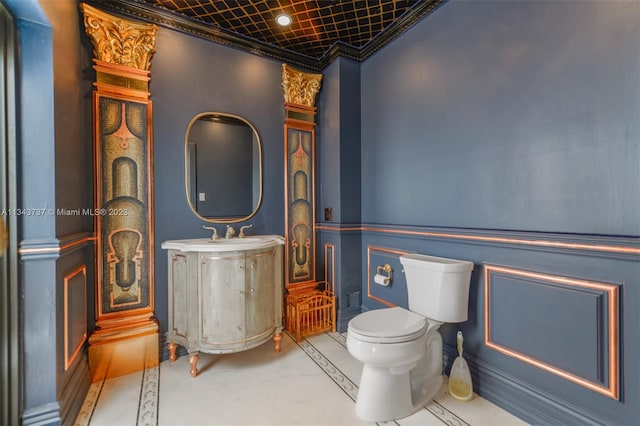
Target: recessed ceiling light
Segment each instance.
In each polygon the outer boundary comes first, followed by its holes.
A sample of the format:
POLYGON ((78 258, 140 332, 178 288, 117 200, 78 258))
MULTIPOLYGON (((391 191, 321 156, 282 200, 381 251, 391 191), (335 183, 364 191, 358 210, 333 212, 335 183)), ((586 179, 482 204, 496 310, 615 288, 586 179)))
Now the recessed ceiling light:
POLYGON ((276 16, 276 21, 279 25, 283 26, 287 26, 291 24, 292 20, 290 16, 286 14, 280 14, 276 16))

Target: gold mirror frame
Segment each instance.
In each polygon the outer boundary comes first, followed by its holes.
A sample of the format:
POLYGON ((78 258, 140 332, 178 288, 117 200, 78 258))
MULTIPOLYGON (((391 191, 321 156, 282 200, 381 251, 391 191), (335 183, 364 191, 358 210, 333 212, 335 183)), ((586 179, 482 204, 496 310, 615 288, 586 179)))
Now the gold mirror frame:
POLYGON ((236 223, 246 221, 255 215, 261 206, 263 193, 263 157, 262 153, 263 149, 261 139, 259 133, 253 124, 243 117, 234 114, 215 112, 202 112, 193 117, 189 123, 185 134, 184 149, 184 166, 185 188, 185 195, 189 206, 193 213, 201 220, 211 223, 236 223), (228 117, 242 122, 252 129, 258 148, 258 190, 259 194, 253 210, 249 215, 225 218, 211 217, 206 217, 200 214, 194 206, 193 202, 190 195, 189 167, 189 137, 193 124, 204 116, 215 116, 228 117))

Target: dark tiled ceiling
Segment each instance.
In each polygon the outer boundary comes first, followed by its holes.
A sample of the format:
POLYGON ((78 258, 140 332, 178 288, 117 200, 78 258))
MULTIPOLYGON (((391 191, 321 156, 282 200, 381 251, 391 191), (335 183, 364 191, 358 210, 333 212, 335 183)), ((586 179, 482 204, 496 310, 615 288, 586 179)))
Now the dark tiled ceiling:
POLYGON ((339 55, 358 61, 362 61, 435 9, 446 0, 398 1, 386 0, 350 1, 328 0, 323 1, 279 0, 238 1, 224 0, 93 0, 96 4, 128 16, 151 22, 252 52, 319 71, 339 55), (275 22, 275 17, 282 12, 288 13, 294 19, 290 27, 279 27, 275 22))

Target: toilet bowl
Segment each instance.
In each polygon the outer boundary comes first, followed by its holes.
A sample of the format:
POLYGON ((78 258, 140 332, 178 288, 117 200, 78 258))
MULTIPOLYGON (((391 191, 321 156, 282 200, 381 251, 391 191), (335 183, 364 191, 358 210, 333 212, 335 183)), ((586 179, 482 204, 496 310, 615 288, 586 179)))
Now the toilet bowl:
POLYGON ((352 356, 363 364, 358 397, 356 401, 356 414, 364 420, 377 422, 398 419, 409 415, 423 407, 440 390, 442 383, 442 341, 437 329, 441 325, 400 307, 364 312, 349 323, 347 338, 347 347, 352 356), (440 357, 439 362, 433 362, 433 356, 440 357))
POLYGON ((438 328, 445 322, 459 322, 467 320, 468 289, 473 263, 423 255, 411 254, 400 257, 407 279, 409 309, 397 307, 379 309, 365 312, 353 318, 348 324, 347 347, 352 356, 363 364, 356 405, 356 413, 361 419, 376 422, 395 420, 408 416, 423 407, 440 391, 443 381, 443 343, 438 328))

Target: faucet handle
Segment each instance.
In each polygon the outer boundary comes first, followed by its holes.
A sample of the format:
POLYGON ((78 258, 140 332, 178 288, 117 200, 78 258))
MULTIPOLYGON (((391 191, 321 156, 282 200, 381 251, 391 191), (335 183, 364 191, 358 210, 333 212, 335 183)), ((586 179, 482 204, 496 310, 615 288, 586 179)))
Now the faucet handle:
POLYGON ((219 238, 216 227, 203 225, 203 229, 208 229, 213 231, 211 238, 211 240, 216 240, 219 238))
POLYGON ((243 238, 245 237, 244 230, 245 229, 251 228, 253 225, 251 224, 249 225, 241 226, 240 229, 239 238, 243 238))

